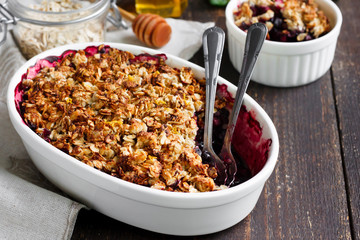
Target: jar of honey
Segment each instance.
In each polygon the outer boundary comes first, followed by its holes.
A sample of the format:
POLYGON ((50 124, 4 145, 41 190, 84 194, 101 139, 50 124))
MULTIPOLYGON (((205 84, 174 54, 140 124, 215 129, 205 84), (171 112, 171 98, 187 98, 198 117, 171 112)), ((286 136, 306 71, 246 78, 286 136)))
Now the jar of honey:
POLYGON ((163 17, 180 17, 186 8, 188 4, 188 0, 135 0, 135 7, 136 11, 138 14, 143 13, 150 13, 157 14, 163 17))

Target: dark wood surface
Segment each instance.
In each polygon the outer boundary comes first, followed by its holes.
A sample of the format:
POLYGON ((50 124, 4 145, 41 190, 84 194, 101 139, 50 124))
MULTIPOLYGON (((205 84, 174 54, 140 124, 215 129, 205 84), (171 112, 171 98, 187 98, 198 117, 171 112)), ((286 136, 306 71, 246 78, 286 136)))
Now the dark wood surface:
MULTIPOLYGON (((242 239, 360 239, 360 92, 360 18, 358 12, 360 8, 360 1, 341 0, 337 2, 343 14, 344 19, 332 67, 322 78, 308 85, 294 88, 273 88, 251 82, 247 92, 262 106, 272 119, 278 131, 280 143, 280 152, 276 169, 266 184, 255 209, 242 221, 229 229, 210 235, 191 237, 177 237, 159 234, 140 229, 114 220, 92 210, 81 210, 76 223, 72 239, 242 239)), ((205 0, 189 0, 189 5, 181 18, 203 22, 213 21, 226 31, 224 12, 224 8, 213 7, 205 0)), ((225 46, 220 75, 233 83, 237 82, 239 75, 230 63, 227 46, 225 46)), ((200 49, 190 61, 203 66, 203 55, 200 49)), ((129 10, 133 10, 133 1, 119 1, 119 5, 129 10)))

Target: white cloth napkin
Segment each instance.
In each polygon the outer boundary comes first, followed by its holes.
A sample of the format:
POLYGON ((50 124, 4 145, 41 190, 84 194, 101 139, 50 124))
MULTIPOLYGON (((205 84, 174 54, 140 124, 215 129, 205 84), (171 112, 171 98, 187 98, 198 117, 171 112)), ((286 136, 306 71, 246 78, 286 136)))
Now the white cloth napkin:
MULTIPOLYGON (((15 44, 9 33, 5 44, 0 47, 0 239, 4 240, 11 239, 69 239, 72 234, 78 212, 84 205, 67 198, 66 194, 62 192, 45 179, 35 167, 31 161, 19 137, 11 124, 6 106, 6 95, 8 83, 15 71, 26 61, 15 44)), ((203 23, 173 19, 166 19, 173 29, 171 41, 158 51, 178 56, 185 59, 190 59, 199 49, 202 45, 202 35, 205 30, 215 24, 211 22, 203 23)), ((106 34, 106 41, 134 44, 144 46, 134 35, 131 29, 110 31, 106 34)))
MULTIPOLYGON (((202 45, 202 35, 205 30, 210 27, 214 26, 214 22, 202 23, 193 21, 189 21, 177 19, 168 18, 166 20, 172 29, 172 33, 170 41, 164 46, 156 50, 166 53, 177 56, 183 58, 187 60, 191 58, 199 49, 202 45)), ((137 39, 132 30, 130 24, 128 30, 116 31, 107 31, 106 36, 107 40, 111 42, 116 42, 127 43, 147 47, 147 46, 138 39, 137 39)))

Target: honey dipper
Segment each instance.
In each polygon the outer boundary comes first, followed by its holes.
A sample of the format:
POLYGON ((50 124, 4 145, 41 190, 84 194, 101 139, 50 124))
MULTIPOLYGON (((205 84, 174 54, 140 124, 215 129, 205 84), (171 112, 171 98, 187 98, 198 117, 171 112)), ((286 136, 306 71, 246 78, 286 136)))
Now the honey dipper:
POLYGON ((119 7, 118 8, 121 14, 124 18, 132 22, 132 27, 133 31, 137 38, 149 46, 158 48, 163 46, 169 42, 171 35, 172 30, 169 24, 165 20, 165 19, 158 15, 154 14, 147 13, 143 14, 135 15, 119 7))

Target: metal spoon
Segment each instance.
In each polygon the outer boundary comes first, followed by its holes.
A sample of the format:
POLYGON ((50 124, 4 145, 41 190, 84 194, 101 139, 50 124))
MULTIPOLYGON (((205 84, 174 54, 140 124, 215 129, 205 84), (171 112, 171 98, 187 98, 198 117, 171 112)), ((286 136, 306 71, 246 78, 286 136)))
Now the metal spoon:
POLYGON ((239 112, 242 105, 244 95, 248 86, 253 70, 264 41, 266 37, 267 33, 267 29, 265 25, 261 23, 252 24, 248 30, 245 44, 243 61, 239 79, 238 87, 235 98, 233 108, 230 115, 227 129, 220 155, 220 157, 228 166, 228 178, 226 181, 226 185, 229 186, 234 182, 237 169, 236 161, 233 156, 231 150, 231 142, 233 134, 236 124, 239 112))
POLYGON ((216 182, 220 184, 224 184, 227 178, 226 168, 223 162, 215 153, 212 146, 213 117, 214 113, 215 93, 216 93, 217 81, 225 39, 225 35, 224 31, 220 28, 215 26, 206 30, 203 35, 203 41, 204 61, 205 67, 206 89, 206 104, 205 115, 204 138, 204 145, 203 150, 202 157, 210 160, 214 164, 218 174, 216 182))

